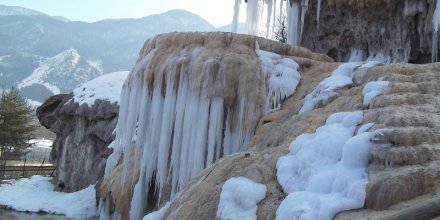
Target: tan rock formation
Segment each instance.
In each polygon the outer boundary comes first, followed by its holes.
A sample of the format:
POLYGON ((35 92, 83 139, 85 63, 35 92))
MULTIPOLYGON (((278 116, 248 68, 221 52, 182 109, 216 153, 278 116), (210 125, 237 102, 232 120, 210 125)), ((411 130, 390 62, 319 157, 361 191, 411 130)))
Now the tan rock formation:
MULTIPOLYGON (((376 67, 368 71, 363 81, 352 88, 341 91, 341 95, 327 105, 307 113, 298 115, 304 95, 335 68, 336 64, 312 62, 307 68, 302 64, 302 81, 296 92, 283 106, 282 110, 267 115, 261 119, 249 151, 224 158, 210 168, 206 170, 187 187, 172 203, 166 215, 166 219, 215 219, 219 195, 223 183, 228 179, 235 176, 243 176, 266 185, 268 189, 265 199, 258 204, 258 219, 274 219, 277 207, 285 196, 276 179, 276 160, 288 152, 287 145, 298 135, 305 132, 312 132, 324 123, 326 119, 331 113, 364 109, 364 123, 375 122, 373 130, 379 128, 390 128, 394 129, 382 141, 393 144, 391 148, 381 149, 374 149, 370 157, 369 180, 367 187, 367 198, 364 209, 339 214, 335 219, 379 219, 421 202, 435 195, 440 195, 440 166, 439 123, 440 116, 438 112, 440 101, 437 97, 440 91, 439 81, 440 73, 440 63, 422 65, 398 64, 376 67), (369 81, 376 80, 381 77, 392 82, 392 88, 389 94, 376 97, 369 108, 362 108, 362 86, 369 81), (416 201, 404 202, 412 199, 416 201)), ((298 58, 292 57, 301 63, 298 58)))
MULTIPOLYGON (((299 64, 302 78, 296 92, 285 101, 281 109, 260 117, 253 137, 246 152, 225 156, 203 171, 196 177, 174 198, 165 214, 165 219, 215 219, 222 184, 231 177, 243 176, 267 186, 266 196, 258 205, 258 219, 274 219, 276 210, 285 195, 276 178, 276 163, 278 158, 287 154, 289 143, 302 133, 313 132, 324 123, 329 115, 336 112, 364 110, 364 123, 374 122, 374 126, 370 130, 390 128, 383 136, 375 138, 375 142, 392 144, 390 148, 376 148, 372 151, 368 170, 369 180, 367 187, 367 197, 364 208, 339 214, 335 219, 365 219, 370 216, 375 219, 397 213, 401 210, 432 197, 440 195, 440 111, 440 99, 438 95, 440 91, 440 63, 420 65, 404 64, 395 64, 375 67, 366 72, 360 70, 356 72, 355 83, 352 87, 340 90, 339 95, 328 103, 306 113, 298 114, 305 96, 323 79, 329 75, 338 65, 325 56, 312 53, 306 49, 294 47, 254 37, 224 33, 176 33, 157 36, 154 40, 157 48, 163 48, 160 53, 176 52, 185 48, 201 45, 207 50, 211 50, 214 55, 226 51, 234 60, 243 59, 243 65, 259 65, 255 50, 255 40, 258 40, 261 49, 274 52, 293 59, 299 64), (373 99, 369 107, 364 107, 362 103, 362 90, 365 83, 379 79, 389 80, 392 84, 390 91, 373 99)), ((135 181, 131 181, 124 193, 116 192, 109 195, 112 187, 120 188, 125 179, 120 178, 121 164, 113 170, 113 177, 106 179, 101 188, 103 199, 111 201, 112 206, 127 219, 129 215, 129 204, 135 181)), ((234 77, 243 77, 239 74, 249 75, 253 71, 258 71, 259 67, 242 67, 234 66, 229 69, 238 68, 244 72, 236 72, 229 82, 234 82, 234 77)), ((139 61, 151 49, 150 45, 143 48, 139 61)), ((220 92, 228 95, 228 90, 220 92)), ((232 92, 230 97, 238 95, 232 92)))

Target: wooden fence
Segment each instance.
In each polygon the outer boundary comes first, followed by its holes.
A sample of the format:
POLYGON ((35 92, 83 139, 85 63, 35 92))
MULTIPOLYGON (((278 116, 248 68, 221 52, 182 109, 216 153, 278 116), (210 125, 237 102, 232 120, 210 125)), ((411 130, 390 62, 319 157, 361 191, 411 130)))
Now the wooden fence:
POLYGON ((26 161, 25 159, 24 164, 11 166, 10 165, 6 165, 6 163, 0 164, 0 180, 5 179, 14 179, 28 177, 34 175, 54 176, 55 167, 51 165, 45 165, 44 163, 45 161, 42 162, 41 165, 26 165, 26 161))

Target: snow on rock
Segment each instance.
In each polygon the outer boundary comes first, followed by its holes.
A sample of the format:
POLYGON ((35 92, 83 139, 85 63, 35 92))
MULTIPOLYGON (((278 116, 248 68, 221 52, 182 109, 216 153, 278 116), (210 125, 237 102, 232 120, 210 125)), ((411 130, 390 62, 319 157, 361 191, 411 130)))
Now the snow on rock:
POLYGON ((304 103, 299 113, 302 113, 313 110, 315 108, 320 104, 325 104, 332 98, 338 96, 338 90, 350 85, 353 84, 353 78, 356 68, 371 68, 382 63, 375 61, 370 61, 365 63, 353 62, 341 64, 338 68, 334 70, 330 76, 326 78, 317 85, 314 90, 305 97, 304 103))
POLYGON ((33 144, 35 147, 40 148, 51 149, 52 147, 53 142, 52 140, 44 139, 32 139, 28 141, 29 144, 33 144))
POLYGON ((220 196, 220 200, 216 217, 216 219, 223 220, 248 220, 257 219, 257 203, 264 199, 266 192, 266 186, 262 184, 256 183, 253 181, 244 177, 235 177, 231 178, 224 183, 220 196))
POLYGON ((373 82, 369 82, 365 85, 363 90, 362 93, 364 97, 363 100, 363 104, 364 106, 368 106, 373 98, 374 98, 379 95, 386 93, 389 89, 390 82, 386 81, 371 81, 373 82))
POLYGON ((69 91, 87 81, 101 75, 100 71, 87 63, 79 54, 76 50, 71 48, 64 51, 52 57, 43 60, 39 62, 39 66, 25 79, 18 83, 18 88, 20 89, 35 85, 41 85, 45 87, 53 94, 58 94, 69 91))
POLYGON ((49 213, 62 214, 70 218, 81 219, 91 218, 97 215, 95 203, 95 190, 93 185, 90 186, 80 191, 72 193, 55 192, 54 187, 50 182, 50 178, 39 176, 33 176, 30 178, 21 179, 11 184, 5 184, 0 187, 0 204, 14 209, 20 211, 26 211, 35 212, 44 211, 49 213))
POLYGON ((170 202, 167 202, 162 208, 147 215, 143 217, 143 220, 162 220, 162 219, 164 215, 168 209, 170 205, 170 202))
POLYGON ((73 98, 76 103, 79 103, 79 105, 85 104, 91 107, 97 99, 106 100, 110 101, 111 103, 118 102, 120 98, 122 87, 130 71, 121 71, 119 72, 115 72, 102 75, 92 80, 85 83, 81 86, 73 90, 74 96, 73 98))
MULTIPOLYGON (((368 164, 368 158, 370 150, 374 145, 370 140, 381 131, 377 130, 373 132, 362 132, 353 137, 356 126, 362 122, 364 114, 360 111, 355 112, 343 112, 332 114, 327 120, 325 125, 319 128, 312 134, 303 134, 297 137, 289 146, 290 154, 280 157, 277 163, 277 178, 283 189, 288 195, 282 202, 276 212, 276 218, 280 220, 304 219, 329 220, 338 212, 363 207, 366 195, 365 191, 367 180, 366 168, 368 164)), ((364 130, 372 126, 368 125, 364 130)))
POLYGON ((274 110, 279 109, 283 100, 294 93, 299 82, 301 77, 298 71, 299 66, 296 62, 291 59, 287 58, 283 58, 277 54, 259 49, 258 41, 256 44, 256 52, 260 59, 263 71, 268 79, 268 94, 266 100, 265 113, 274 110))

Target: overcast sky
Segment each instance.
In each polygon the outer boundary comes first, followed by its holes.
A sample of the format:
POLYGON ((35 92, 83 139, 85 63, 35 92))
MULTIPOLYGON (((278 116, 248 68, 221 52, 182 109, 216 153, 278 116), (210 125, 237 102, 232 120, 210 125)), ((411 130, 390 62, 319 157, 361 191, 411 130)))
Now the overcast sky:
MULTIPOLYGON (((231 23, 233 14, 233 7, 235 0, 0 0, 0 5, 19 6, 39 11, 52 16, 62 16, 74 21, 83 21, 92 22, 109 18, 138 18, 153 14, 157 14, 174 9, 184 9, 199 15, 206 20, 215 26, 222 26, 231 23)), ((242 15, 244 15, 243 4, 242 5, 242 15)), ((244 16, 240 20, 244 21, 244 16)))

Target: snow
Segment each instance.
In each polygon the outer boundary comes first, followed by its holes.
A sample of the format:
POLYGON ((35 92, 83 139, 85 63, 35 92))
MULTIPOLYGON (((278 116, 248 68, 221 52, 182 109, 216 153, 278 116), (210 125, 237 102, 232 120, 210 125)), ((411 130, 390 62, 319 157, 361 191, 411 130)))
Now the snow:
POLYGON ((35 108, 40 106, 43 104, 41 102, 30 99, 26 99, 27 103, 33 107, 35 107, 35 108))
POLYGON ((283 58, 277 54, 259 49, 258 41, 256 43, 256 52, 260 59, 263 70, 265 74, 268 79, 268 94, 266 100, 265 112, 268 112, 279 109, 283 100, 290 96, 295 92, 296 88, 300 81, 301 77, 298 71, 299 66, 296 62, 291 59, 287 58, 283 58))
POLYGON ((50 72, 52 68, 62 65, 68 65, 64 63, 70 60, 70 64, 67 66, 74 68, 78 63, 80 59, 80 55, 78 53, 75 49, 69 49, 60 53, 55 56, 40 62, 38 67, 34 70, 32 74, 17 84, 19 89, 30 86, 34 84, 40 84, 46 87, 50 91, 54 94, 60 94, 60 88, 49 83, 45 81, 46 75, 50 72))
POLYGON ((161 209, 153 212, 143 217, 143 220, 162 220, 162 219, 164 215, 168 209, 170 205, 170 202, 167 202, 161 209))
POLYGON ((334 70, 330 76, 326 78, 317 85, 314 90, 305 97, 303 105, 299 112, 302 113, 310 111, 317 107, 320 104, 325 104, 332 98, 339 96, 337 91, 345 87, 353 84, 353 78, 356 68, 371 68, 382 63, 375 61, 370 61, 365 63, 357 62, 352 62, 341 64, 338 68, 334 70))
POLYGON ((386 93, 389 89, 390 82, 386 81, 371 81, 373 82, 368 82, 364 87, 362 92, 364 97, 363 98, 363 104, 364 106, 368 106, 373 98, 374 98, 379 95, 386 93))
POLYGON ((26 211, 35 212, 44 211, 49 213, 62 214, 70 218, 81 219, 90 218, 96 216, 97 214, 95 203, 95 190, 93 185, 90 186, 80 191, 71 193, 55 192, 53 184, 50 183, 50 178, 39 176, 33 176, 30 178, 21 179, 11 184, 5 184, 0 187, 0 204, 6 206, 7 206, 19 211, 26 211))
POLYGON ((216 217, 216 219, 223 220, 248 220, 257 219, 257 203, 265 198, 266 190, 266 186, 262 184, 257 183, 251 180, 244 177, 235 177, 231 178, 224 183, 220 196, 220 200, 216 217))
POLYGON ((371 132, 366 132, 371 125, 364 126, 363 131, 353 136, 356 126, 362 122, 364 114, 360 111, 354 112, 341 112, 333 114, 328 118, 325 125, 319 128, 312 134, 303 134, 297 137, 289 146, 289 154, 278 159, 277 166, 277 178, 284 191, 288 195, 282 202, 276 212, 276 219, 281 220, 303 219, 320 220, 332 219, 334 215, 341 211, 363 207, 366 195, 365 189, 368 179, 366 171, 370 149, 376 145, 369 141, 383 130, 378 130, 371 132))
POLYGON ((106 100, 110 101, 112 103, 119 102, 122 86, 130 71, 121 71, 119 72, 115 72, 102 75, 92 80, 85 83, 81 86, 73 90, 74 97, 73 98, 74 102, 79 103, 79 105, 85 104, 91 107, 97 99, 106 100))
POLYGON ((32 139, 28 141, 29 144, 33 144, 34 146, 34 147, 47 149, 51 149, 52 147, 53 142, 52 140, 44 139, 32 139))

